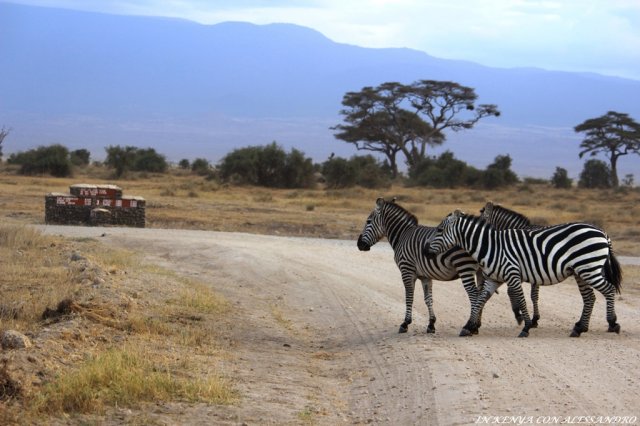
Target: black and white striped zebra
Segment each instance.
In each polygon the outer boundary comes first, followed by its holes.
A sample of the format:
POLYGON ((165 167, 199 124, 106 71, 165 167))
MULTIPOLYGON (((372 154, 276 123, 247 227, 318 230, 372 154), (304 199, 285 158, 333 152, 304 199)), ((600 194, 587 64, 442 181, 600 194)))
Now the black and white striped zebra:
MULTIPOLYGON (((497 204, 488 201, 485 206, 480 211, 480 216, 489 223, 497 230, 514 229, 518 229, 533 230, 542 228, 543 226, 534 224, 524 215, 497 204)), ((537 328, 540 317, 538 301, 539 301, 539 290, 540 286, 537 284, 531 284, 531 296, 533 308, 532 324, 530 328, 537 328)), ((512 304, 512 309, 519 325, 523 322, 524 318, 518 304, 512 304)), ((511 296, 509 300, 514 300, 511 296)))
MULTIPOLYGON (((388 202, 379 197, 374 209, 368 217, 362 233, 358 238, 357 245, 361 251, 367 251, 382 238, 386 236, 394 252, 395 261, 400 271, 405 289, 406 310, 404 319, 399 329, 400 334, 408 331, 408 326, 412 321, 412 307, 416 279, 421 279, 425 301, 429 311, 428 333, 435 332, 436 317, 433 309, 432 292, 432 279, 448 281, 460 278, 468 295, 472 307, 476 305, 479 292, 475 279, 479 266, 469 255, 459 248, 452 248, 437 256, 426 257, 426 247, 431 237, 435 234, 436 228, 418 225, 417 218, 394 201, 388 202)), ((472 329, 467 322, 459 335, 466 336, 476 332, 480 320, 476 320, 472 329)))
MULTIPOLYGON (((570 276, 575 276, 583 301, 582 315, 574 327, 571 336, 576 337, 587 331, 595 299, 594 289, 600 291, 606 299, 606 317, 609 324, 608 331, 619 333, 620 329, 615 312, 615 292, 620 292, 622 279, 620 266, 612 251, 610 238, 601 230, 586 223, 570 223, 533 230, 510 229, 500 231, 495 229, 482 218, 455 211, 443 220, 429 246, 429 251, 433 254, 443 253, 455 246, 461 247, 477 260, 486 276, 499 282, 505 282, 512 290, 511 294, 517 301, 525 317, 525 325, 519 337, 527 337, 531 326, 521 285, 522 281, 543 285, 557 284, 570 276)), ((484 290, 472 312, 471 322, 476 318, 484 303, 484 290)))

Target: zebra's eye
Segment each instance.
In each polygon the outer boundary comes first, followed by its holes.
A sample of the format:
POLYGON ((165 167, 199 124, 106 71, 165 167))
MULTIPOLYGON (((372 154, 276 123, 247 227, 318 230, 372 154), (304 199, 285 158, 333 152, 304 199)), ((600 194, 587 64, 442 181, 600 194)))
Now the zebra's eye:
POLYGON ((366 223, 367 225, 371 224, 372 220, 371 219, 367 219, 366 223))

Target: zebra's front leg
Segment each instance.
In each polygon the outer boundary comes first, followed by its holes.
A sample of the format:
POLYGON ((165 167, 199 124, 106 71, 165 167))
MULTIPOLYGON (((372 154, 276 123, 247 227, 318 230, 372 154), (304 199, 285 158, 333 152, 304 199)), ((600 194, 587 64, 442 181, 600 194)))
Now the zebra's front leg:
POLYGON ((478 319, 475 321, 472 320, 472 314, 474 307, 478 304, 478 300, 480 293, 476 284, 476 273, 472 273, 461 275, 461 279, 470 302, 471 311, 470 316, 466 324, 461 329, 459 336, 463 337, 470 336, 474 334, 477 334, 480 326, 480 321, 481 311, 478 315, 478 319))
POLYGON ((523 317, 525 325, 518 337, 528 337, 532 322, 528 314, 526 303, 526 301, 520 280, 518 276, 520 274, 512 274, 507 281, 509 298, 510 297, 512 306, 518 305, 523 317))
POLYGON ((424 299, 428 309, 429 313, 429 322, 426 329, 426 333, 435 333, 435 326, 436 318, 435 313, 433 308, 432 287, 432 280, 429 278, 421 278, 422 285, 424 294, 424 299))
POLYGON ((540 285, 532 283, 531 286, 531 296, 533 307, 533 312, 532 323, 531 328, 538 328, 538 321, 540 318, 538 304, 539 293, 540 285))
POLYGON ((408 330, 408 326, 412 321, 412 308, 414 293, 415 283, 416 277, 414 273, 406 271, 402 271, 402 276, 403 282, 405 289, 405 299, 406 305, 405 318, 403 322, 399 328, 399 333, 406 333, 408 330))
POLYGON ((592 287, 583 281, 580 277, 576 277, 576 278, 583 301, 583 310, 579 321, 575 323, 574 327, 569 337, 579 337, 584 332, 588 331, 590 319, 596 298, 592 287))
POLYGON ((508 286, 507 293, 509 297, 513 313, 518 325, 520 325, 523 323, 524 319, 523 313, 521 312, 519 302, 517 297, 514 293, 514 289, 510 286, 508 286))
POLYGON ((491 296, 496 290, 497 286, 493 281, 486 279, 485 280, 483 285, 483 289, 480 293, 475 303, 473 304, 469 321, 470 325, 476 324, 479 328, 481 319, 481 315, 485 304, 491 296))

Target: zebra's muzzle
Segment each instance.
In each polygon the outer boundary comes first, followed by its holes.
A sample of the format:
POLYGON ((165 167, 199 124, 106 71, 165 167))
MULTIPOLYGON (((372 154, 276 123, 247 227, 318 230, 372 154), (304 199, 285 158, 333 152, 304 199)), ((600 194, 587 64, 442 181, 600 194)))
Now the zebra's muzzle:
POLYGON ((360 251, 369 251, 370 249, 370 245, 363 240, 362 235, 360 235, 357 241, 357 246, 360 251))

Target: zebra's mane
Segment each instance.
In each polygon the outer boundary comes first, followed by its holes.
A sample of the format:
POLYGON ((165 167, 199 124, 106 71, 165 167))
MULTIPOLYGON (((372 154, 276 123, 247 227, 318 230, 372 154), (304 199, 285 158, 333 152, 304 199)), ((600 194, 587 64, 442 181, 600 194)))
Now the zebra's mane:
POLYGON ((496 213, 500 211, 505 212, 510 215, 513 216, 517 217, 522 220, 526 221, 526 225, 529 226, 533 225, 530 219, 526 216, 525 215, 510 209, 502 206, 498 204, 493 204, 493 208, 496 213))
POLYGON ((385 202, 385 205, 394 210, 402 212, 403 215, 409 218, 409 219, 413 224, 418 225, 418 218, 413 214, 398 204, 395 201, 385 202))
POLYGON ((466 219, 469 219, 475 222, 478 222, 487 226, 490 228, 495 230, 495 228, 492 223, 485 219, 484 217, 466 213, 462 212, 459 212, 459 217, 462 217, 466 219))

